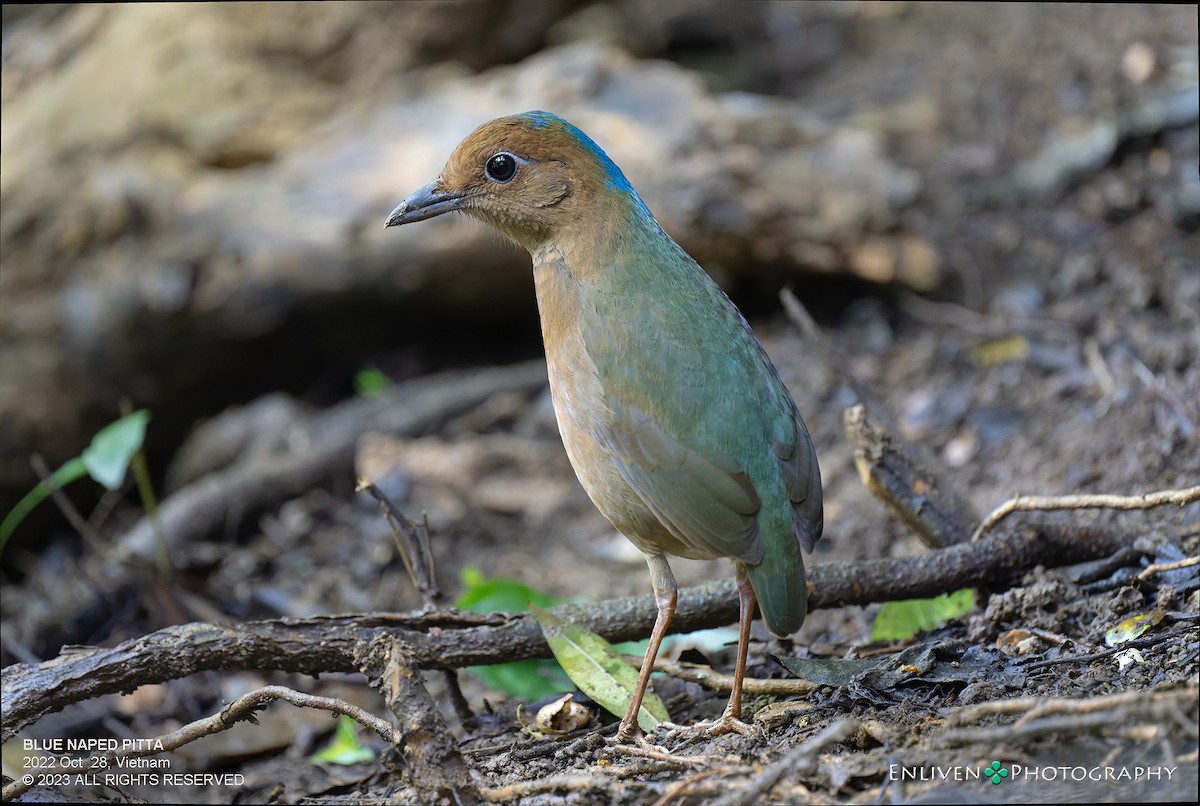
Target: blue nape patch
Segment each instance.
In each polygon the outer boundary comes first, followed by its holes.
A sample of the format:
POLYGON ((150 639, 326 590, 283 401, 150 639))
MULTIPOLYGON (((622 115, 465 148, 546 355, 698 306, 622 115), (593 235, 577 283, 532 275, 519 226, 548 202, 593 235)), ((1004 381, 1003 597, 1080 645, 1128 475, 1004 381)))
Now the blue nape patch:
POLYGON ((549 127, 553 122, 564 123, 566 122, 557 116, 547 112, 541 111, 532 111, 518 116, 528 119, 535 130, 549 127))
POLYGON ((618 191, 638 195, 620 169, 596 143, 585 133, 565 120, 551 113, 543 111, 531 111, 519 116, 528 119, 534 129, 543 129, 553 126, 559 128, 573 137, 581 146, 592 154, 603 169, 608 186, 618 191))

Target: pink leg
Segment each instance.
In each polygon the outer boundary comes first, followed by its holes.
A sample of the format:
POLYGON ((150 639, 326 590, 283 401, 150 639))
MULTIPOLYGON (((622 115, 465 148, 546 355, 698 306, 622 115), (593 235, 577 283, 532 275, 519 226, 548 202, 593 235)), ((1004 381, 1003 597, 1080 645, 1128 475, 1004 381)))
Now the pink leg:
MULTIPOLYGON (((741 702, 743 681, 747 662, 751 623, 756 602, 755 596, 744 565, 737 563, 737 584, 740 608, 739 627, 739 637, 731 695, 722 717, 714 727, 728 720, 741 724, 741 702)), ((741 732, 738 728, 732 727, 729 729, 741 732)))
POLYGON ((739 638, 730 699, 721 717, 711 722, 702 722, 690 727, 677 729, 674 734, 692 734, 701 733, 712 736, 735 732, 744 735, 749 735, 755 731, 756 727, 741 721, 741 703, 743 682, 747 661, 751 622, 753 617, 756 599, 743 564, 737 563, 737 584, 739 595, 740 612, 739 625, 739 638))
POLYGON ((665 557, 660 555, 646 557, 650 568, 658 612, 629 708, 620 724, 616 737, 617 743, 631 743, 644 739, 644 733, 638 724, 637 719, 661 643, 676 609, 677 597, 677 586, 665 557))

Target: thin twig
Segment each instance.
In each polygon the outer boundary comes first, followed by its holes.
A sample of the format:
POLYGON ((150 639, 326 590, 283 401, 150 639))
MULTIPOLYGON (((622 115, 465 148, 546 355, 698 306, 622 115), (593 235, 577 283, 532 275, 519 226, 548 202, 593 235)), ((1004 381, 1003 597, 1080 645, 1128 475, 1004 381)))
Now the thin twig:
MULTIPOLYGON (((1121 643, 1115 646, 1089 654, 1060 657, 1048 660, 1032 662, 1023 666, 1026 671, 1031 671, 1041 668, 1071 663, 1081 664, 1103 659, 1123 652, 1129 649, 1139 649, 1155 645, 1179 636, 1183 630, 1174 630, 1148 635, 1121 643)), ((1193 619, 1196 614, 1169 614, 1173 620, 1185 623, 1193 619)))
POLYGON ((967 706, 952 712, 945 720, 946 727, 961 725, 977 724, 984 718, 989 716, 1006 715, 1024 712, 1036 707, 1045 700, 1038 697, 1025 697, 987 701, 967 706))
POLYGON ((688 789, 692 788, 695 784, 704 779, 725 772, 721 770, 707 770, 679 781, 668 789, 652 806, 666 806, 672 800, 685 794, 688 789))
POLYGON ((708 756, 685 756, 677 755, 663 749, 652 746, 620 745, 606 746, 606 753, 614 755, 642 757, 677 767, 690 767, 703 766, 718 761, 725 761, 727 760, 708 756))
POLYGON ((993 700, 967 706, 952 713, 945 721, 946 727, 977 724, 987 717, 1017 714, 1025 714, 1013 725, 1021 725, 1039 717, 1053 714, 1088 713, 1142 702, 1149 697, 1153 699, 1177 695, 1180 691, 1168 692, 1127 691, 1088 699, 1066 698, 1047 699, 1040 697, 1029 697, 993 700))
MULTIPOLYGON (((987 744, 1010 743, 1017 739, 1041 736, 1048 734, 1064 734, 1073 738, 1084 732, 1114 725, 1128 729, 1134 729, 1137 723, 1133 722, 1133 716, 1122 711, 1117 713, 1104 712, 1047 718, 1025 725, 1018 729, 1011 726, 1002 726, 994 728, 963 729, 947 732, 939 737, 938 745, 955 745, 981 743, 987 744)), ((1160 716, 1156 713, 1154 717, 1157 722, 1160 716)))
POLYGON ((1186 438, 1190 438, 1196 431, 1196 426, 1183 402, 1175 392, 1167 386, 1164 377, 1156 374, 1151 370, 1136 355, 1130 354, 1134 371, 1146 388, 1143 393, 1157 398, 1168 405, 1179 420, 1181 430, 1186 438))
POLYGON ((848 370, 851 364, 832 341, 821 329, 804 306, 789 288, 785 288, 778 294, 785 313, 804 339, 816 346, 815 354, 825 357, 831 370, 850 388, 860 401, 869 406, 875 411, 886 411, 875 394, 848 370))
MULTIPOLYGON (((402 735, 387 722, 343 700, 306 694, 281 686, 267 686, 240 697, 216 714, 190 723, 176 730, 153 739, 140 740, 129 750, 111 751, 81 759, 79 769, 116 769, 119 765, 116 760, 149 756, 177 749, 198 739, 228 730, 240 721, 253 720, 254 714, 275 700, 283 700, 296 706, 326 710, 351 717, 394 745, 401 741, 402 735)), ((60 767, 39 767, 25 771, 20 779, 4 787, 2 795, 5 801, 18 797, 43 779, 46 775, 61 772, 60 767)))
POLYGON ((1012 726, 1016 730, 1045 716, 1054 715, 1094 713, 1107 710, 1144 699, 1147 693, 1143 691, 1133 691, 1081 700, 1077 699, 1055 699, 1042 701, 1022 715, 1012 726))
POLYGON ((974 335, 992 337, 1019 331, 1058 331, 1064 333, 1073 333, 1075 328, 1070 323, 1051 319, 998 315, 979 312, 956 303, 930 300, 909 291, 902 291, 898 297, 899 307, 908 316, 925 323, 952 327, 974 335))
POLYGON ((414 586, 420 595, 426 611, 436 609, 443 597, 437 584, 433 556, 429 541, 428 524, 426 519, 424 531, 412 521, 368 478, 358 477, 356 492, 366 492, 378 501, 392 534, 398 552, 414 586))
POLYGON ((80 535, 97 556, 103 556, 106 549, 104 542, 92 527, 83 518, 74 505, 58 485, 54 482, 51 471, 40 454, 35 453, 30 460, 31 465, 41 481, 48 485, 51 497, 71 525, 80 535))
POLYGON ((600 788, 609 788, 612 784, 603 776, 590 773, 586 774, 562 774, 529 780, 491 789, 482 790, 481 793, 486 800, 497 802, 511 802, 521 798, 556 792, 574 793, 591 791, 600 788))
MULTIPOLYGON (((681 663, 664 658, 657 658, 653 669, 679 679, 697 683, 713 691, 720 692, 731 692, 734 678, 730 675, 722 674, 708 667, 681 663)), ((790 696, 806 694, 820 687, 810 681, 798 679, 767 679, 745 678, 743 682, 743 694, 753 696, 790 696)))
POLYGON ((1176 417, 1184 437, 1189 439, 1195 435, 1197 428, 1188 411, 1183 401, 1176 392, 1167 386, 1161 377, 1156 377, 1156 383, 1146 387, 1143 394, 1157 399, 1165 403, 1172 411, 1176 417))
POLYGON ((455 714, 461 724, 465 724, 474 719, 475 715, 462 691, 459 680, 457 670, 451 669, 445 669, 440 671, 446 686, 446 690, 455 714))
POLYGON ((1096 411, 1096 416, 1102 416, 1109 410, 1117 388, 1117 384, 1097 341, 1094 337, 1085 340, 1083 350, 1086 364, 1099 385, 1101 393, 1101 407, 1096 411))
POLYGON ((1136 578, 1140 580, 1144 580, 1157 573, 1179 569, 1195 565, 1200 564, 1200 555, 1196 555, 1179 561, 1162 563, 1155 563, 1148 566, 1138 574, 1136 578))
POLYGON ((9 637, 11 631, 0 631, 0 646, 22 662, 29 664, 36 664, 40 662, 40 659, 29 647, 15 639, 9 637))
POLYGON ((1095 651, 1094 647, 1078 638, 1065 635, 1034 627, 1027 627, 1028 632, 1049 643, 1059 646, 1063 646, 1070 642, 1078 647, 1087 651, 1095 651))
POLYGON ((1200 501, 1200 486, 1187 488, 1161 491, 1133 496, 1098 494, 1072 495, 1057 497, 1031 496, 1019 496, 1006 502, 991 512, 981 523, 972 536, 972 542, 979 540, 981 536, 1010 514, 1017 511, 1042 511, 1088 509, 1144 510, 1173 503, 1181 507, 1200 501))
POLYGON ((978 721, 981 716, 1014 713, 1027 709, 1024 716, 1012 724, 982 728, 956 728, 947 730, 937 737, 937 744, 953 744, 1010 742, 1015 738, 1057 733, 1077 733, 1084 730, 1112 726, 1134 726, 1141 722, 1160 724, 1180 710, 1181 703, 1187 711, 1194 711, 1197 693, 1194 688, 1178 690, 1153 692, 1133 691, 1089 699, 1071 699, 1039 700, 1035 698, 984 703, 964 709, 950 719, 957 723, 978 721))
POLYGON ((818 756, 830 746, 844 741, 857 733, 861 724, 855 719, 842 718, 823 729, 810 739, 802 742, 784 756, 770 765, 751 782, 748 787, 716 802, 725 806, 730 804, 753 803, 765 801, 769 793, 787 773, 805 773, 815 767, 818 756))

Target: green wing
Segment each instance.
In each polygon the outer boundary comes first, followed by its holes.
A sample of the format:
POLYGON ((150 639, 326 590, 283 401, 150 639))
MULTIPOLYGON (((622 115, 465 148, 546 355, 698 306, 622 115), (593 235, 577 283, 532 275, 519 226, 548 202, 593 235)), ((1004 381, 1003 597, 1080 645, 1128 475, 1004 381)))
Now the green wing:
POLYGON ((617 395, 607 398, 614 415, 613 425, 604 432, 602 439, 621 475, 665 527, 686 545, 714 555, 736 557, 748 563, 759 563, 763 555, 756 515, 761 507, 761 500, 754 485, 736 460, 726 455, 700 451, 683 444, 648 414, 635 406, 623 404, 617 395))
POLYGON ((799 558, 795 540, 810 550, 820 532, 820 484, 810 439, 774 369, 735 307, 693 261, 671 242, 673 264, 640 273, 612 271, 583 295, 582 325, 587 351, 596 367, 612 418, 596 437, 608 451, 620 474, 671 533, 690 547, 756 564, 762 561, 765 550, 799 558), (790 546, 774 547, 788 533, 790 546))

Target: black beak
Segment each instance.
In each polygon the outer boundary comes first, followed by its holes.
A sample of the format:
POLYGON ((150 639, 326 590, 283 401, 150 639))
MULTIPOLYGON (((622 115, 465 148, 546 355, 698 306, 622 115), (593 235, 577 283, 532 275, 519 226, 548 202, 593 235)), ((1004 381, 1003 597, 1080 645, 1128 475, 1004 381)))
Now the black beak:
POLYGON ((393 210, 386 220, 385 227, 391 227, 428 219, 445 213, 462 210, 472 194, 446 192, 442 188, 439 180, 435 180, 410 195, 393 210))

